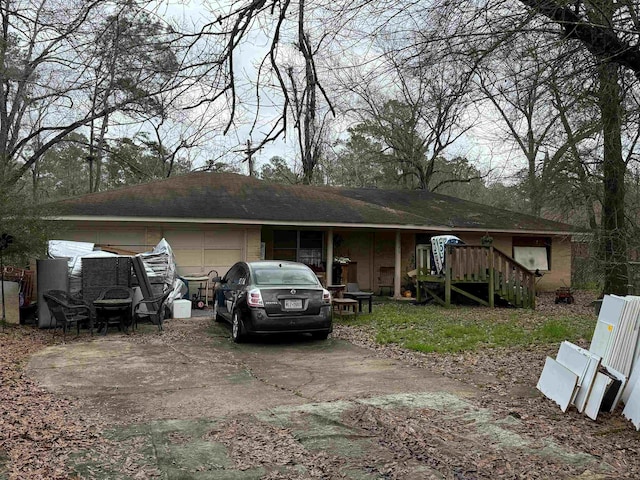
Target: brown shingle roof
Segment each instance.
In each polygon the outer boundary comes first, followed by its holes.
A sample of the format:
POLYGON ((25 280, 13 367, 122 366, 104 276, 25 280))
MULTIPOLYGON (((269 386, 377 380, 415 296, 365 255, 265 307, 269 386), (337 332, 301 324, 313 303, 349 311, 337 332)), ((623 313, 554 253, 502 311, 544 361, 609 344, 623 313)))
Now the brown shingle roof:
POLYGON ((58 202, 63 217, 112 217, 181 218, 282 223, 308 222, 363 225, 394 225, 428 227, 443 229, 469 229, 565 232, 572 230, 570 226, 429 192, 370 189, 348 189, 294 185, 271 184, 255 178, 235 174, 198 172, 110 191, 89 194, 58 202))

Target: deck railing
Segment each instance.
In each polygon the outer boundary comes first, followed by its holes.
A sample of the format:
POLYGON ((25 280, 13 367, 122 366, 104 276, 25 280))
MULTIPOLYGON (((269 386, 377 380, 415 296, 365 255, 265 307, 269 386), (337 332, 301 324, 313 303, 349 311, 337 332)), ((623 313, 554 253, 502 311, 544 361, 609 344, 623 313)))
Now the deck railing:
POLYGON ((446 251, 445 292, 445 301, 450 302, 450 292, 454 283, 488 283, 488 305, 493 306, 496 294, 516 307, 535 308, 535 275, 522 265, 499 250, 491 246, 473 245, 453 245, 447 245, 446 251))

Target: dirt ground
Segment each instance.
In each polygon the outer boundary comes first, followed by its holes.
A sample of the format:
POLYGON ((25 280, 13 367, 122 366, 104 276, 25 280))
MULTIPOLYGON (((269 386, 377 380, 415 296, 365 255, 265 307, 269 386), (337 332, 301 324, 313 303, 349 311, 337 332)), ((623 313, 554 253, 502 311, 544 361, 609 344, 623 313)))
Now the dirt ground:
MULTIPOLYGON (((475 478, 565 478, 575 476, 579 478, 640 478, 640 433, 621 414, 622 407, 612 413, 600 413, 595 422, 571 408, 563 414, 557 405, 543 397, 535 388, 547 355, 555 357, 559 346, 501 349, 452 355, 423 354, 404 350, 393 346, 380 346, 375 343, 368 332, 338 326, 335 336, 369 349, 386 358, 395 358, 475 387, 480 391, 473 401, 478 407, 489 409, 496 418, 517 418, 517 432, 524 433, 534 442, 549 442, 555 445, 562 445, 576 452, 586 452, 606 468, 600 472, 588 467, 581 473, 574 472, 570 474, 550 464, 542 467, 538 461, 532 463, 530 458, 521 464, 506 451, 502 452, 501 461, 505 462, 505 468, 496 468, 493 476, 479 475, 475 478)), ((592 292, 576 291, 574 304, 554 304, 555 294, 543 293, 537 298, 536 310, 543 313, 560 312, 593 315, 594 325, 597 318, 592 303, 596 297, 592 292)), ((444 427, 450 431, 458 432, 461 425, 455 424, 444 427)), ((588 349, 588 341, 584 339, 579 344, 588 349)))
MULTIPOLYGON (((328 342, 288 338, 236 346, 228 340, 228 329, 203 317, 167 322, 164 335, 147 328, 130 336, 115 333, 103 338, 79 337, 62 345, 58 336, 53 347, 50 333, 23 327, 0 334, 0 479, 47 478, 287 479, 453 479, 570 478, 589 479, 640 478, 640 434, 618 412, 600 415, 596 423, 572 409, 564 414, 534 388, 547 355, 555 355, 558 347, 496 350, 460 355, 426 355, 375 345, 366 331, 338 325, 328 342)), ((538 302, 538 310, 568 308, 591 312, 589 295, 576 294, 576 305, 555 305, 545 297, 538 302)))

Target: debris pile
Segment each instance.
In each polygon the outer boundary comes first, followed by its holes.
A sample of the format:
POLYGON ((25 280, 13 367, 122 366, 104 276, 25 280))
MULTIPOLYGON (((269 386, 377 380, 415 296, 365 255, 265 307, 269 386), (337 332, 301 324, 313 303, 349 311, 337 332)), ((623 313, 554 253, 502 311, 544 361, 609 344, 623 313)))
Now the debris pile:
POLYGON ((537 385, 538 390, 550 399, 559 404, 563 412, 572 404, 579 411, 595 421, 599 411, 613 412, 621 400, 625 405, 622 415, 633 422, 636 429, 640 430, 640 366, 639 357, 640 296, 628 296, 606 295, 603 300, 589 350, 584 349, 566 341, 562 343, 555 359, 548 357, 537 385))
MULTIPOLYGON (((164 238, 149 252, 136 255, 142 259, 145 271, 151 284, 157 287, 157 291, 152 292, 157 296, 169 289, 175 292, 170 296, 171 300, 182 297, 186 291, 184 284, 178 277, 175 257, 169 244, 164 238)), ((69 293, 76 295, 83 294, 83 272, 82 263, 83 259, 94 258, 131 257, 128 255, 121 255, 97 249, 95 243, 60 240, 50 240, 48 247, 49 258, 66 258, 68 262, 69 274, 69 293)))

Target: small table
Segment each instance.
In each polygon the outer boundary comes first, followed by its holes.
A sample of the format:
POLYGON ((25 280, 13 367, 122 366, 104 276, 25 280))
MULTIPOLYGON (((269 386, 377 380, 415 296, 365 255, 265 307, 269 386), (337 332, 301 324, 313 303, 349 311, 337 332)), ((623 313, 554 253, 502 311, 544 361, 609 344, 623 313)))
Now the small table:
POLYGON ((334 298, 332 301, 333 306, 338 315, 342 318, 344 314, 345 315, 357 315, 356 306, 358 303, 355 299, 339 298, 334 298))
POLYGON ((132 314, 132 298, 128 298, 124 299, 108 299, 96 300, 93 302, 96 312, 96 317, 99 331, 104 324, 104 330, 103 335, 106 335, 110 319, 117 318, 119 329, 126 331, 131 322, 132 314))
POLYGON ((373 293, 365 292, 344 292, 342 297, 353 299, 358 301, 359 311, 362 314, 362 306, 363 300, 368 300, 369 313, 373 312, 372 311, 372 301, 373 293))
POLYGON ((189 285, 192 282, 199 282, 198 293, 197 295, 191 292, 189 288, 189 293, 191 297, 190 300, 197 300, 202 301, 202 290, 206 290, 205 291, 204 299, 205 297, 204 305, 206 305, 208 300, 207 295, 208 291, 209 275, 191 275, 187 276, 183 276, 182 279, 186 280, 189 285), (205 287, 202 286, 203 282, 205 282, 205 287))
POLYGON ((332 298, 341 298, 343 297, 343 293, 346 287, 346 285, 327 285, 327 289, 331 294, 332 298))

